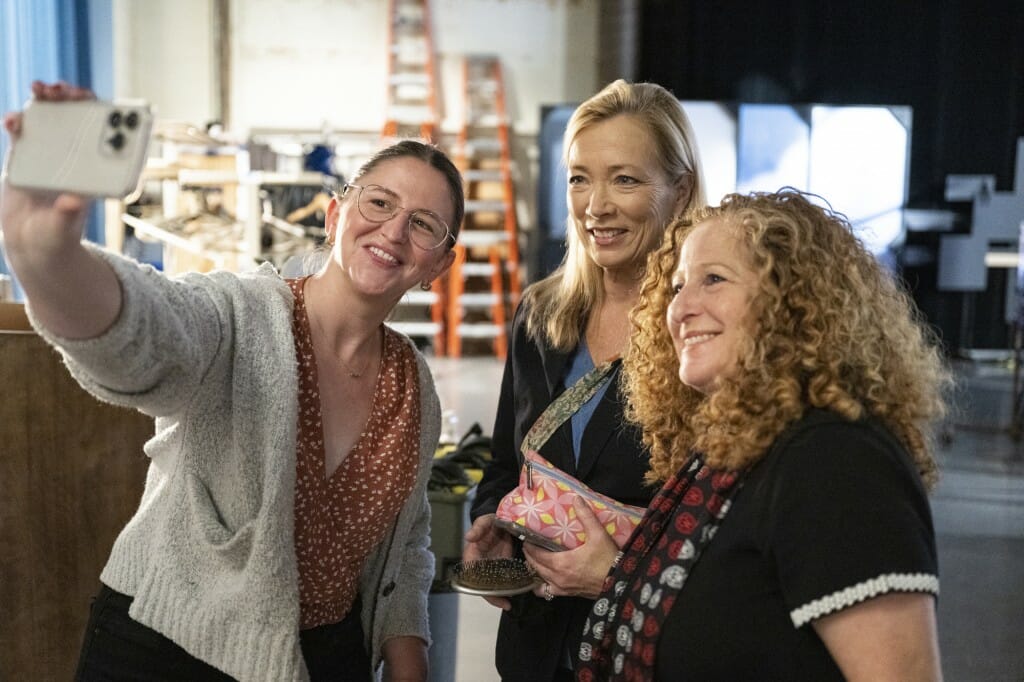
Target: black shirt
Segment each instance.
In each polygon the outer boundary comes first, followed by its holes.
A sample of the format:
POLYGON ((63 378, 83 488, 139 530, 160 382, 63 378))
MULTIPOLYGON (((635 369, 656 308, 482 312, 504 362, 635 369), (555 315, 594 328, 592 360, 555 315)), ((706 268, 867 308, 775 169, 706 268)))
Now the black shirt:
POLYGON ((705 549, 667 617, 658 644, 655 675, 657 680, 843 680, 841 673, 810 624, 812 620, 887 592, 914 591, 938 593, 937 560, 930 510, 923 486, 909 455, 888 430, 872 419, 851 424, 830 411, 813 410, 785 433, 747 476, 716 536, 705 549))

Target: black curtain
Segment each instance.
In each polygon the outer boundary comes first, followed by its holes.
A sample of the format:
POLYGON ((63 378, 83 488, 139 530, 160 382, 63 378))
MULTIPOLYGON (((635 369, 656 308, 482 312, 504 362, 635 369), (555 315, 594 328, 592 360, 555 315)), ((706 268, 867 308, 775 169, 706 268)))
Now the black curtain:
MULTIPOLYGON (((662 83, 681 99, 733 101, 738 102, 911 105, 913 110, 908 206, 915 208, 943 207, 947 174, 995 174, 999 192, 1013 189, 1017 140, 1024 135, 1024 0, 781 0, 774 2, 731 0, 648 0, 643 4, 638 79, 662 83)), ((991 276, 988 291, 974 293, 938 292, 935 262, 926 256, 901 267, 925 316, 937 327, 949 350, 1008 347, 1010 333, 1001 316, 1006 281, 991 276)), ((937 234, 910 234, 907 240, 917 253, 937 250, 937 234)))
POLYGON ((941 202, 947 173, 995 173, 1000 191, 1012 188, 1017 137, 1024 136, 1024 3, 1019 0, 951 0, 940 2, 917 0, 781 0, 771 3, 734 0, 648 0, 644 3, 638 79, 659 82, 681 98, 758 102, 849 104, 910 104, 914 110, 909 197, 911 206, 934 205, 941 202))

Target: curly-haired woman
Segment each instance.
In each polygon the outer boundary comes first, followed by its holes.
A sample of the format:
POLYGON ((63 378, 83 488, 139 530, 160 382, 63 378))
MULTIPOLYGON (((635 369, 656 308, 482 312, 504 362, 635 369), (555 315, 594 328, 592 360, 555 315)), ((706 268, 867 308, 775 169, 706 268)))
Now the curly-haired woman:
POLYGON ((640 424, 651 451, 651 478, 665 482, 611 574, 588 620, 578 667, 579 680, 770 679, 932 680, 941 678, 936 629, 937 557, 926 489, 936 481, 928 424, 942 415, 950 374, 933 339, 906 293, 854 236, 847 221, 792 189, 772 194, 732 195, 691 222, 679 221, 651 262, 633 317, 634 334, 625 364, 629 415, 640 424))

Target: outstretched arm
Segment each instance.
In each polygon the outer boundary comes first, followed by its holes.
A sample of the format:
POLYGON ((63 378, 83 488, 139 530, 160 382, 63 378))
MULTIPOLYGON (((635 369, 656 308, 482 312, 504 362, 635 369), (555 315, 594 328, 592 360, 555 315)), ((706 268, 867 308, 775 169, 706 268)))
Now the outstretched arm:
MULTIPOLYGON (((85 249, 81 242, 82 230, 89 203, 87 199, 78 195, 34 192, 12 187, 5 179, 0 194, 0 224, 3 230, 5 255, 26 294, 36 320, 52 333, 68 339, 92 338, 101 334, 117 319, 121 306, 122 294, 118 280, 110 267, 85 249)), ((38 82, 32 84, 32 95, 39 100, 59 101, 89 99, 93 96, 90 91, 63 83, 49 85, 38 82)), ((21 114, 7 114, 3 121, 4 128, 16 146, 21 123, 21 114)))

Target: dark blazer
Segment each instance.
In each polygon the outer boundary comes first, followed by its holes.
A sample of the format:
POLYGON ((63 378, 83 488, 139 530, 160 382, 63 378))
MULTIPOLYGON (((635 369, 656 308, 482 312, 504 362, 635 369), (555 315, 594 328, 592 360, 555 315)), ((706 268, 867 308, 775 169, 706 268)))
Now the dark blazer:
MULTIPOLYGON (((550 402, 564 390, 563 382, 571 354, 558 351, 527 337, 525 325, 526 309, 521 305, 514 318, 510 351, 504 371, 492 441, 493 459, 476 491, 471 510, 472 519, 495 511, 501 498, 517 485, 522 463, 520 447, 526 433, 550 402)), ((599 492, 629 504, 646 507, 657 488, 644 484, 643 477, 649 467, 648 456, 635 426, 624 423, 617 368, 583 435, 578 467, 574 460, 571 425, 567 420, 539 451, 546 459, 599 492)), ((556 669, 563 666, 563 653, 567 645, 575 658, 585 620, 593 602, 580 598, 557 598, 549 602, 528 594, 512 598, 513 609, 501 615, 496 652, 496 666, 504 682, 544 682, 552 679, 556 669)))

